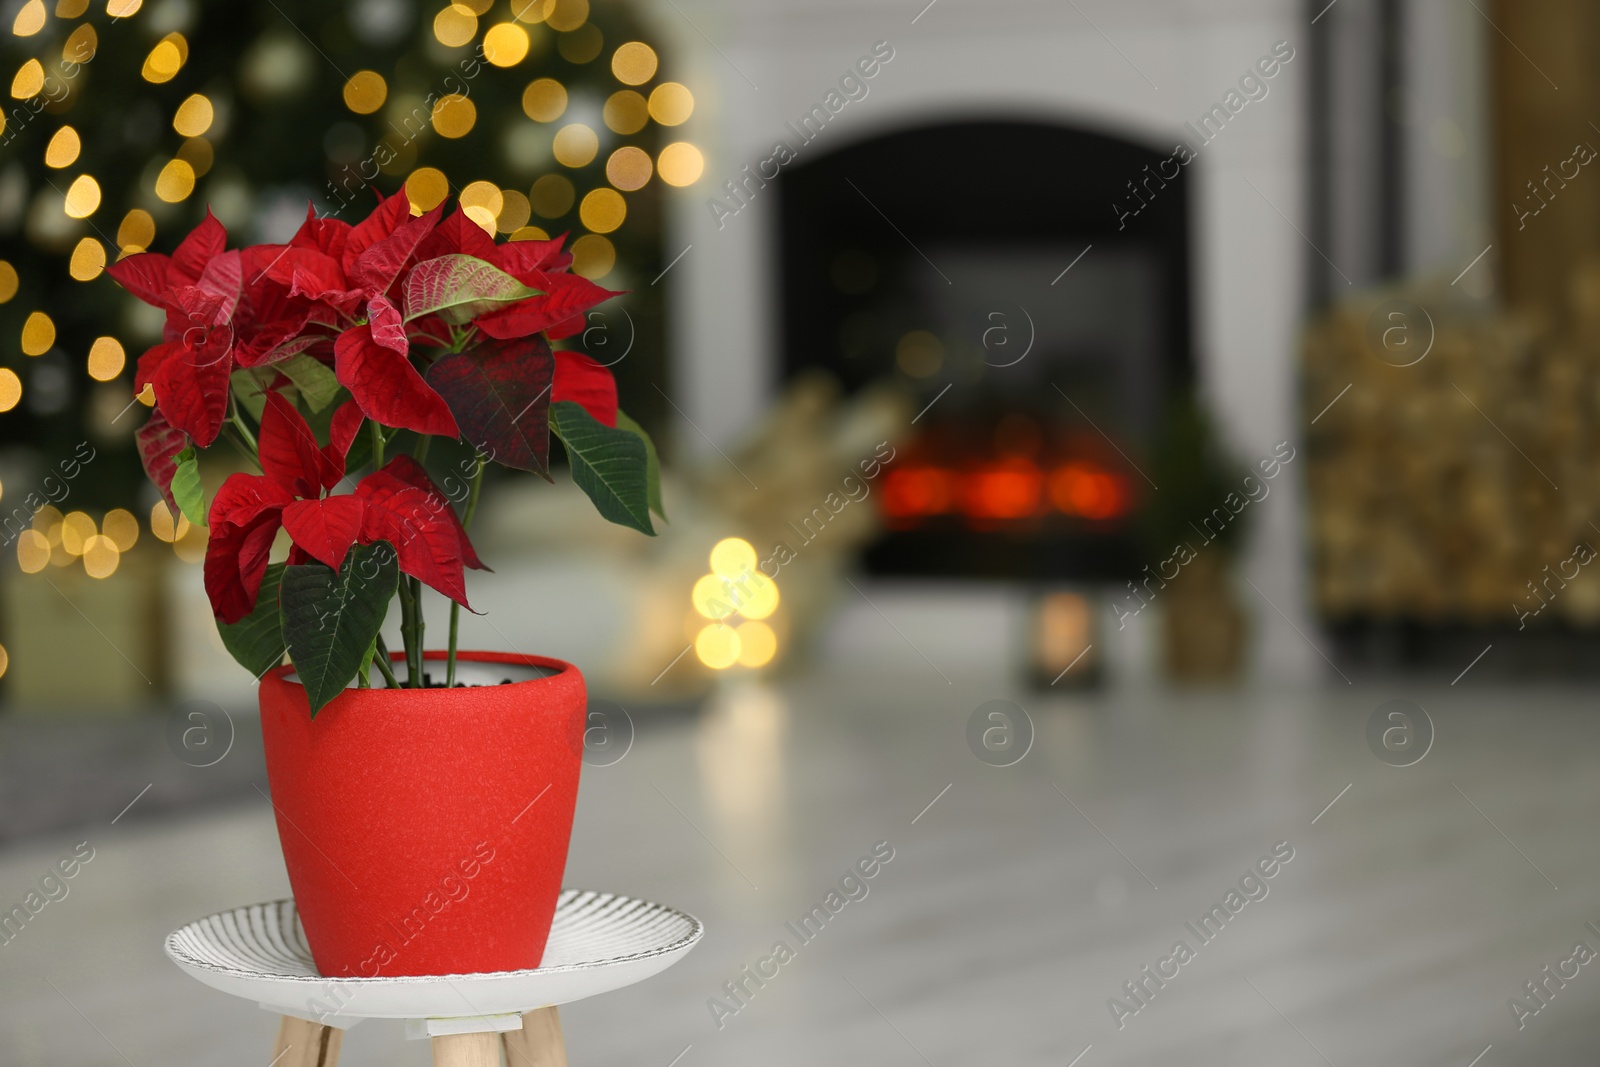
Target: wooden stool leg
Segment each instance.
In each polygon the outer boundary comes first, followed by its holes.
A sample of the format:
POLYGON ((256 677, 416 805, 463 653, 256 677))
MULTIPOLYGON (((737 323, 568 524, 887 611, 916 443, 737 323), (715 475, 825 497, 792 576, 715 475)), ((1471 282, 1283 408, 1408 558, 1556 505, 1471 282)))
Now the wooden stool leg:
POLYGON ((494 1033, 471 1033, 432 1037, 433 1060, 435 1067, 500 1067, 500 1052, 498 1035, 494 1033))
POLYGON ((342 1038, 342 1030, 297 1018, 282 1016, 272 1062, 275 1067, 336 1067, 342 1038))
POLYGON ((506 1055, 506 1067, 567 1067, 567 1060, 558 1012, 553 1006, 526 1013, 523 1017, 523 1029, 502 1034, 506 1055))

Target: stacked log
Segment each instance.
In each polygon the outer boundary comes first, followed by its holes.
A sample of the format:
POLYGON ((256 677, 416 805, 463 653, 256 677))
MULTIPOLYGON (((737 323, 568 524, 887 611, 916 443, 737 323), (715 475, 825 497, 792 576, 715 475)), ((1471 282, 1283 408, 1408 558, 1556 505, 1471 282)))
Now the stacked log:
POLYGON ((1306 423, 1315 595, 1327 619, 1394 619, 1438 623, 1545 625, 1557 619, 1582 626, 1600 625, 1600 564, 1583 563, 1578 545, 1600 546, 1600 266, 1577 272, 1562 322, 1485 307, 1442 285, 1378 292, 1347 301, 1313 323, 1305 334, 1302 406, 1306 423))

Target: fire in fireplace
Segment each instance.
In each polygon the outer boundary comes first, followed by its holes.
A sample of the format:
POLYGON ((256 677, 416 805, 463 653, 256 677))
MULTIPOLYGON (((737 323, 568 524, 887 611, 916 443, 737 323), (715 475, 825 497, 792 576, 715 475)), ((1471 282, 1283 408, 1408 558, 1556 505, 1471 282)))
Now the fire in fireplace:
POLYGON ((1135 523, 1149 484, 1141 471, 1171 395, 1191 382, 1186 172, 1151 179, 1165 153, 1100 133, 1043 123, 970 121, 911 129, 856 143, 785 169, 778 183, 783 364, 786 377, 820 366, 854 389, 889 377, 916 397, 916 435, 887 472, 879 499, 888 532, 866 553, 867 569, 878 574, 1117 581, 1139 570, 1135 523), (1142 193, 1137 214, 1126 206, 1142 193))

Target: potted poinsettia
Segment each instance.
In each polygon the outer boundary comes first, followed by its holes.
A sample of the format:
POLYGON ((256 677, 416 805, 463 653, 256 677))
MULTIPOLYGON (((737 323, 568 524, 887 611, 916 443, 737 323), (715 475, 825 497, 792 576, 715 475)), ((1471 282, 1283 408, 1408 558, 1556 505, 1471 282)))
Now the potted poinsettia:
POLYGON ((581 330, 586 310, 615 294, 571 272, 562 239, 497 243, 459 210, 445 217, 443 205, 415 218, 402 191, 355 225, 312 214, 287 244, 226 249, 224 228, 211 214, 170 254, 132 254, 108 269, 119 284, 167 314, 163 339, 140 358, 134 388, 153 391, 153 411, 136 438, 145 469, 171 507, 210 527, 203 577, 224 645, 260 682, 260 704, 272 800, 295 901, 317 965, 326 976, 466 973, 538 966, 560 888, 579 776, 585 688, 577 667, 541 656, 457 650, 458 612, 469 605, 464 571, 484 568, 467 534, 488 464, 549 475, 550 436, 563 442, 572 477, 607 519, 649 533, 661 507, 655 450, 642 429, 619 410, 611 372, 581 354, 550 345, 581 330), (434 437, 465 441, 475 452, 452 497, 431 477, 424 462, 434 437), (205 502, 197 470, 198 451, 228 444, 249 462, 205 502), (445 649, 424 646, 423 585, 452 600, 445 649), (390 651, 379 630, 397 600, 404 648, 390 651))

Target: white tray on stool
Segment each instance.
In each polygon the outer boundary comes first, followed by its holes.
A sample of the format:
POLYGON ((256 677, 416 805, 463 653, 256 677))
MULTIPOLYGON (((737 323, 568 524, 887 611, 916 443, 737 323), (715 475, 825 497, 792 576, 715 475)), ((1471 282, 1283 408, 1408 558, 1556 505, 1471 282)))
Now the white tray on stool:
POLYGON ((201 982, 284 1016, 275 1067, 335 1067, 341 1032, 367 1018, 405 1019, 408 1037, 434 1039, 435 1064, 499 1064, 499 1034, 506 1033, 507 1061, 518 1067, 566 1064, 555 1006, 630 985, 662 971, 686 954, 704 933, 695 917, 661 905, 616 895, 568 889, 561 893, 541 967, 529 970, 436 976, 326 978, 317 973, 292 900, 255 904, 212 915, 186 925, 168 936, 164 949, 178 966, 201 982))

